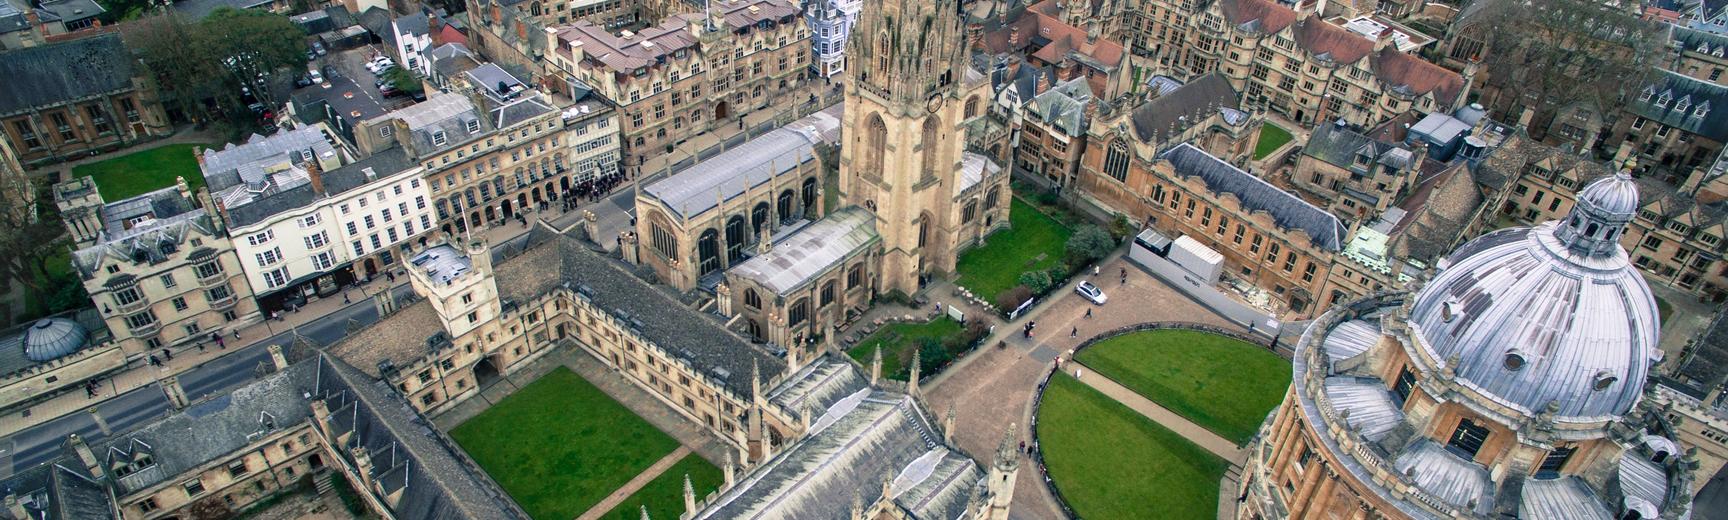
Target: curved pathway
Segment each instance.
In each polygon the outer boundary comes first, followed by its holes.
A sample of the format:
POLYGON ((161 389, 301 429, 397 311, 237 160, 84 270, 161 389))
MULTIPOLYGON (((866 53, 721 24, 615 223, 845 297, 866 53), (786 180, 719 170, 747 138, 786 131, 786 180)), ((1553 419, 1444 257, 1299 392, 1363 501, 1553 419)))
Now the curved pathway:
MULTIPOLYGON (((1035 307, 1027 318, 1039 323, 1033 339, 1022 338, 1019 333, 1022 320, 999 326, 983 347, 924 384, 926 398, 934 413, 945 413, 950 407, 956 411, 955 444, 982 462, 991 459, 1003 432, 1010 424, 1018 424, 1016 435, 1030 443, 1031 406, 1040 380, 1054 368, 1054 360, 1093 335, 1127 325, 1160 321, 1198 322, 1237 331, 1241 329, 1123 259, 1120 250, 1102 264, 1100 280, 1094 280, 1111 298, 1106 306, 1093 306, 1073 294, 1073 285, 1087 277, 1081 276, 1054 294, 1058 296, 1035 307), (1128 282, 1122 285, 1115 276, 1125 266, 1128 282), (1004 349, 995 347, 998 341, 1006 341, 1004 349), (1092 309, 1093 317, 1084 317, 1087 310, 1092 309)), ((1022 471, 1018 474, 1012 517, 1018 519, 1064 518, 1032 460, 1023 458, 1022 471)))

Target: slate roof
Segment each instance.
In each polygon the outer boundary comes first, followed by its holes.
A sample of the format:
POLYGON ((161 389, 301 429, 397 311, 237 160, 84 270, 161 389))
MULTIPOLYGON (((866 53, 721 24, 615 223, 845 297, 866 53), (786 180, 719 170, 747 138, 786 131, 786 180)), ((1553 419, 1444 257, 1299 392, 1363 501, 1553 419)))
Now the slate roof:
POLYGON ((1348 127, 1335 124, 1320 124, 1315 127, 1303 149, 1303 155, 1311 157, 1340 168, 1351 169, 1362 169, 1356 166, 1356 157, 1366 156, 1370 162, 1402 160, 1403 164, 1393 164, 1397 169, 1408 165, 1409 158, 1396 156, 1393 152, 1401 150, 1408 156, 1408 151, 1394 143, 1381 142, 1373 139, 1348 127))
POLYGON ((840 209, 803 228, 784 240, 775 243, 769 252, 755 256, 729 269, 727 275, 752 280, 779 295, 785 296, 804 286, 818 276, 870 246, 881 241, 875 227, 875 215, 854 205, 840 209))
POLYGON ((526 516, 489 478, 458 455, 459 449, 385 382, 376 380, 338 359, 321 355, 313 366, 317 369, 317 388, 313 395, 326 397, 335 433, 352 432, 351 444, 368 452, 374 465, 373 476, 386 493, 401 492, 393 513, 396 518, 407 520, 462 520, 481 519, 526 520, 526 516))
POLYGON ((1076 137, 1085 135, 1088 129, 1087 106, 1092 100, 1092 93, 1084 77, 1078 77, 1054 86, 1049 90, 1034 97, 1030 108, 1032 115, 1045 124, 1055 128, 1069 136, 1076 137))
POLYGON ((6 87, 0 89, 0 117, 25 111, 133 89, 132 78, 134 74, 132 55, 118 33, 106 33, 68 41, 0 52, 0 77, 7 78, 6 87))
POLYGON ((400 33, 415 36, 426 35, 430 33, 429 21, 428 16, 424 13, 417 13, 399 17, 393 20, 394 29, 400 33))
POLYGON ((1728 142, 1728 118, 1715 110, 1728 109, 1728 87, 1669 71, 1663 70, 1652 84, 1647 86, 1636 96, 1628 100, 1627 110, 1644 118, 1719 142, 1728 142))
POLYGON ((732 199, 755 187, 788 173, 804 162, 816 160, 815 146, 820 143, 833 143, 837 140, 840 126, 841 104, 836 104, 825 109, 718 154, 642 188, 643 194, 658 200, 673 212, 685 219, 699 215, 717 206, 722 199, 732 199))
POLYGON ((28 517, 22 518, 15 516, 9 508, 0 509, 0 519, 9 520, 101 520, 118 518, 114 513, 115 504, 109 499, 106 491, 100 482, 92 478, 76 459, 63 459, 51 463, 31 467, 0 481, 0 489, 17 495, 28 517))
MULTIPOLYGON (((308 126, 268 136, 253 134, 242 144, 230 143, 220 150, 214 148, 204 149, 200 166, 211 192, 222 192, 228 188, 243 184, 252 184, 254 188, 265 181, 269 173, 264 169, 286 162, 298 167, 306 161, 304 153, 309 152, 317 158, 334 156, 336 150, 318 126, 308 126)), ((228 201, 231 207, 235 201, 228 201)))
POLYGON ((1332 214, 1272 185, 1261 179, 1205 152, 1187 143, 1183 143, 1161 154, 1160 159, 1170 163, 1174 172, 1184 179, 1197 176, 1203 180, 1209 190, 1215 193, 1229 193, 1237 198, 1242 208, 1249 212, 1266 211, 1281 229, 1305 231, 1316 245, 1326 250, 1336 252, 1342 249, 1345 232, 1343 224, 1332 214))
POLYGON ((310 183, 302 183, 256 198, 248 204, 230 207, 227 211, 227 221, 230 227, 244 227, 260 222, 281 213, 310 205, 319 200, 337 195, 417 166, 400 148, 390 148, 363 159, 323 173, 322 177, 325 193, 322 197, 314 192, 310 183), (369 180, 366 173, 369 169, 376 174, 369 180))
POLYGON ((1209 73, 1164 95, 1155 98, 1134 108, 1130 117, 1136 137, 1146 143, 1163 144, 1173 135, 1222 110, 1228 109, 1233 110, 1239 106, 1239 97, 1223 77, 1215 73, 1209 73))
POLYGON ((121 461, 131 460, 135 452, 142 451, 149 454, 155 463, 113 480, 120 494, 124 495, 148 488, 205 464, 229 458, 238 450, 254 442, 257 437, 297 426, 311 416, 309 402, 303 395, 316 389, 316 364, 300 363, 222 395, 194 404, 167 418, 91 446, 98 458, 110 467, 121 461))
POLYGON ((385 114, 376 119, 400 119, 410 131, 409 146, 418 157, 425 157, 463 145, 490 132, 489 124, 481 118, 472 101, 465 95, 435 92, 427 100, 385 114), (440 133, 444 134, 443 144, 437 145, 434 137, 440 133), (468 131, 470 122, 475 125, 473 132, 468 131))
POLYGON ((688 363, 693 369, 715 379, 737 396, 749 396, 752 390, 750 378, 753 364, 759 366, 764 381, 785 371, 785 362, 726 329, 715 320, 682 304, 671 295, 638 278, 618 262, 593 251, 578 239, 537 227, 521 246, 495 247, 493 260, 500 297, 507 302, 523 303, 560 287, 572 289, 599 308, 609 310, 614 317, 637 328, 645 339, 688 363))
POLYGON ((428 301, 419 300, 400 308, 395 312, 362 329, 351 333, 327 348, 327 352, 373 377, 381 377, 387 368, 398 368, 410 366, 435 350, 450 347, 451 343, 435 310, 428 301))

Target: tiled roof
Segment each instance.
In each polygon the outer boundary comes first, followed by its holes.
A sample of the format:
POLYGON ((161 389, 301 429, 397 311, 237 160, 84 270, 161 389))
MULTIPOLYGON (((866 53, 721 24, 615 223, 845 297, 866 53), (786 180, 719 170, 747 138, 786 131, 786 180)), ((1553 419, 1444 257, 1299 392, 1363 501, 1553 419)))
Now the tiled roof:
POLYGON ((1379 81, 1395 91, 1413 95, 1432 94, 1437 102, 1447 106, 1458 99, 1465 86, 1464 78, 1457 73, 1411 54, 1400 52, 1389 45, 1373 56, 1372 69, 1379 81))
POLYGON ((1279 32, 1296 21, 1296 12, 1271 0, 1219 0, 1219 6, 1226 18, 1226 22, 1233 26, 1267 34, 1279 32))
POLYGON ((571 46, 579 42, 585 56, 617 72, 628 72, 657 63, 662 59, 677 52, 696 48, 697 40, 688 27, 692 24, 702 23, 699 15, 682 14, 666 17, 658 25, 643 29, 629 39, 625 39, 611 33, 604 28, 585 21, 579 21, 560 30, 556 35, 559 42, 557 52, 566 55, 570 53, 571 46))
POLYGON ((1248 212, 1266 211, 1281 229, 1305 231, 1315 245, 1329 251, 1341 251, 1345 229, 1341 222, 1332 214, 1272 185, 1261 179, 1205 152, 1186 142, 1163 153, 1159 158, 1170 163, 1174 172, 1183 178, 1200 177, 1212 193, 1228 193, 1236 197, 1243 209, 1248 212))
POLYGON ((133 63, 132 55, 118 34, 109 33, 57 43, 0 52, 0 77, 7 78, 5 89, 0 87, 0 115, 8 115, 36 108, 42 108, 95 96, 132 89, 133 63))

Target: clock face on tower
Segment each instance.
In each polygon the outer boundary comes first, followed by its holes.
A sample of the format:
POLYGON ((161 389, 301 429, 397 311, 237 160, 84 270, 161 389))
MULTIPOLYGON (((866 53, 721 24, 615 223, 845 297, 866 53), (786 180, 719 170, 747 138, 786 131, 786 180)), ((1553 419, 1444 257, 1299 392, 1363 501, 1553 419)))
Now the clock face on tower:
POLYGON ((930 113, 934 113, 940 110, 944 101, 944 97, 940 94, 935 94, 930 97, 927 103, 927 111, 930 113))

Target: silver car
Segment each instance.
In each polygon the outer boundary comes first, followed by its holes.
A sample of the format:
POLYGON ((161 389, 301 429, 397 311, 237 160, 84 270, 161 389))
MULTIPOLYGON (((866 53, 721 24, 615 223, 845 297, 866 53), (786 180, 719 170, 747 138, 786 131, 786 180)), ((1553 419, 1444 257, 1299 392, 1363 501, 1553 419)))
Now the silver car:
POLYGON ((1088 281, 1083 281, 1076 286, 1075 291, 1084 298, 1097 305, 1104 305, 1108 300, 1107 295, 1103 293, 1101 289, 1088 281))

